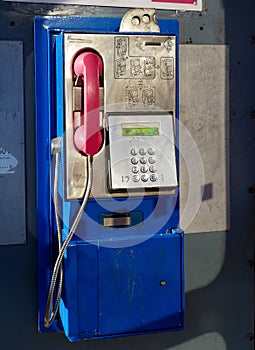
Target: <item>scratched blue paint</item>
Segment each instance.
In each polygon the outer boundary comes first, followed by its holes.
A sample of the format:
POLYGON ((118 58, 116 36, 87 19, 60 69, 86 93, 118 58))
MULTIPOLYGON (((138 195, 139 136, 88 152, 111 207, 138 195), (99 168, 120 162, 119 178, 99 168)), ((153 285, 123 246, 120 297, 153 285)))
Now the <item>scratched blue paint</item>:
POLYGON ((62 300, 61 316, 64 321, 64 329, 66 334, 71 341, 82 339, 92 339, 116 336, 130 335, 177 330, 181 330, 183 326, 184 308, 183 287, 183 231, 176 233, 158 235, 142 243, 130 247, 109 249, 100 246, 100 241, 94 241, 92 245, 80 240, 73 240, 72 244, 68 247, 65 262, 66 283, 62 300))

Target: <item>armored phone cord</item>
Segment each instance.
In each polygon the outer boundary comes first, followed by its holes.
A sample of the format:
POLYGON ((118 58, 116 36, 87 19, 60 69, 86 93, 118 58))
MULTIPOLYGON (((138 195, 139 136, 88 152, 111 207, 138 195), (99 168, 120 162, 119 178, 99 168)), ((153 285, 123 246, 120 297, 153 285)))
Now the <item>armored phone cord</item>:
MULTIPOLYGON (((58 252, 60 253, 62 242, 61 228, 60 219, 58 211, 58 181, 59 177, 60 157, 60 152, 56 152, 55 155, 55 162, 54 185, 53 196, 54 206, 55 216, 57 229, 58 245, 58 252)), ((58 286, 58 290, 55 303, 51 314, 50 315, 51 308, 52 298, 51 298, 49 306, 47 303, 44 322, 46 327, 50 326, 54 320, 57 314, 60 302, 61 294, 62 294, 63 278, 63 269, 62 264, 61 262, 59 280, 58 286)), ((54 295, 54 291, 53 289, 53 293, 54 295)), ((55 285, 54 288, 55 290, 55 285)))
MULTIPOLYGON (((92 185, 93 177, 93 168, 92 166, 93 160, 92 156, 88 156, 87 159, 88 174, 87 179, 87 184, 85 192, 82 203, 77 215, 67 236, 62 246, 60 241, 59 247, 61 247, 56 261, 54 267, 51 279, 46 306, 44 321, 45 327, 49 327, 55 319, 59 306, 62 289, 63 276, 62 265, 63 257, 68 245, 70 242, 78 226, 86 205, 88 200, 92 185), (55 305, 51 313, 53 298, 59 272, 60 272, 59 286, 56 300, 55 305)), ((55 176, 55 182, 58 182, 57 176, 55 176)), ((58 176, 58 171, 54 174, 58 176)), ((55 206, 55 213, 57 211, 55 206)), ((57 216, 56 217, 56 221, 58 221, 57 216)), ((54 187, 55 190, 55 184, 54 187)))

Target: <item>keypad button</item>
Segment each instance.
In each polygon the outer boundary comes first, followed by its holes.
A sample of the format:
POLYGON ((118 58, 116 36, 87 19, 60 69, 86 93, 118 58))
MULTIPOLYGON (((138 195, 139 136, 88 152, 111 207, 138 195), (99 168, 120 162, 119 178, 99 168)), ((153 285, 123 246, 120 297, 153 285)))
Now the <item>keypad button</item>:
POLYGON ((138 152, 136 148, 132 148, 130 151, 131 155, 135 156, 136 154, 137 156, 138 152))
POLYGON ((157 181, 157 179, 158 179, 156 174, 152 174, 150 177, 150 180, 153 182, 157 181))
POLYGON ((131 158, 131 163, 134 165, 138 164, 138 159, 136 157, 132 157, 134 158, 131 158))
POLYGON ((149 155, 154 155, 155 153, 155 151, 151 146, 148 150, 149 155))
POLYGON ((139 175, 133 175, 132 180, 135 182, 139 182, 140 178, 139 175))
POLYGON ((147 163, 147 159, 145 157, 141 157, 140 160, 141 165, 142 164, 146 164, 147 163))
POLYGON ((134 173, 138 173, 139 172, 139 168, 137 166, 133 166, 132 169, 133 174, 134 173))
POLYGON ((143 148, 140 148, 139 151, 140 155, 144 155, 148 152, 143 148))
POLYGON ((149 169, 145 166, 141 166, 140 170, 142 173, 146 173, 148 170, 149 169))
POLYGON ((156 168, 154 165, 150 165, 149 170, 151 173, 155 173, 157 169, 156 168))
POLYGON ((149 157, 148 161, 149 161, 150 164, 154 164, 156 161, 157 160, 153 157, 149 157))
POLYGON ((146 174, 145 174, 141 176, 141 180, 144 182, 147 182, 149 180, 149 176, 146 174))

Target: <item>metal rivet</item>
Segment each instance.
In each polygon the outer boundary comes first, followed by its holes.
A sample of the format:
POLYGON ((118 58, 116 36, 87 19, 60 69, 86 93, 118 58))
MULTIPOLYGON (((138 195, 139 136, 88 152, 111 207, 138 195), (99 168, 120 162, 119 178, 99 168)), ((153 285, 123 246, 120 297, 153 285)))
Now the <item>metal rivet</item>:
POLYGON ((142 19, 145 24, 148 24, 150 21, 150 16, 148 14, 144 14, 146 15, 143 15, 142 19))
POLYGON ((134 16, 132 19, 132 24, 136 26, 138 26, 140 23, 140 18, 138 16, 134 16))

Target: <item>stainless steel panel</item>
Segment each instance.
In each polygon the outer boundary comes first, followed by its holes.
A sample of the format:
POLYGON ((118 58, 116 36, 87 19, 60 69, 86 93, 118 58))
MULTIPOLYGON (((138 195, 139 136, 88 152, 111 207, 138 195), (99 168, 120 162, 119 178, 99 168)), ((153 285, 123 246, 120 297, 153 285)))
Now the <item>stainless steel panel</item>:
POLYGON ((181 226, 186 233, 224 231, 230 229, 229 186, 229 92, 229 47, 225 45, 180 45, 180 164, 180 194, 181 226))

